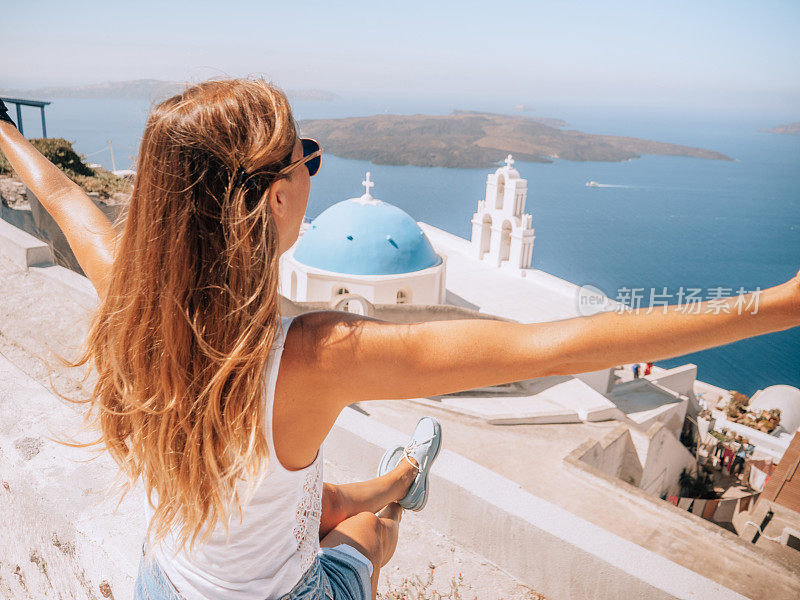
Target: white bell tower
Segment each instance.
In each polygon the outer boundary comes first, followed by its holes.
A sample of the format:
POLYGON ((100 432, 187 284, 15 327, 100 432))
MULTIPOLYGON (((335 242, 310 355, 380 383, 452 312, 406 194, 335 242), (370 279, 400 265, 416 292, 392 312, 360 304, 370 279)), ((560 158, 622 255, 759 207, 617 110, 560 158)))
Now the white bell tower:
POLYGON ((486 195, 484 200, 478 202, 478 207, 472 218, 472 229, 471 242, 473 255, 477 258, 498 267, 515 272, 523 276, 532 263, 534 236, 531 214, 525 214, 527 191, 527 180, 521 178, 518 172, 512 166, 514 161, 510 153, 505 160, 505 165, 487 176, 486 195))

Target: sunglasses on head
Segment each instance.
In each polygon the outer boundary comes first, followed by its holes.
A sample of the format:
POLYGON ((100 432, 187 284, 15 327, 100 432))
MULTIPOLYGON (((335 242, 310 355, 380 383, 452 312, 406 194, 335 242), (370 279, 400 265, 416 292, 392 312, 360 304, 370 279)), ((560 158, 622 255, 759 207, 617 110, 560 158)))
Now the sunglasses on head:
POLYGON ((324 152, 317 141, 309 138, 300 138, 303 152, 303 157, 295 161, 290 163, 279 171, 279 174, 285 174, 304 163, 310 176, 314 176, 318 172, 321 165, 321 156, 324 152))

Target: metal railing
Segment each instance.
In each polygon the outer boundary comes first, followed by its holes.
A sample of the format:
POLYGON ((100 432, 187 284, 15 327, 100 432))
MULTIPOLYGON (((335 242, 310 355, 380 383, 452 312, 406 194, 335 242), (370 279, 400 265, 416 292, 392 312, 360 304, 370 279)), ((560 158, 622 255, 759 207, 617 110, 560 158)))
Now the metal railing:
POLYGON ((15 105, 16 109, 17 123, 17 127, 20 133, 24 135, 22 115, 21 106, 31 106, 40 108, 42 124, 42 137, 47 138, 45 114, 45 106, 51 104, 51 102, 45 101, 40 101, 16 98, 0 97, 3 102, 15 105))

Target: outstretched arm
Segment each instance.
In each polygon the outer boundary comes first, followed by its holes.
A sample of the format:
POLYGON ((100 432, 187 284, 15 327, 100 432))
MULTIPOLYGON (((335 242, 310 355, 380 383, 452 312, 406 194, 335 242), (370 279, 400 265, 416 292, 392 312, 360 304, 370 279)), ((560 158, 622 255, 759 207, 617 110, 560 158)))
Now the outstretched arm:
POLYGON ((0 150, 5 155, 15 172, 34 193, 62 230, 80 265, 101 296, 105 289, 107 275, 113 262, 117 235, 110 221, 78 185, 73 182, 31 145, 10 122, 0 120, 0 150))
POLYGON ((323 404, 333 403, 340 408, 354 401, 432 396, 543 376, 593 371, 635 361, 661 360, 800 325, 800 274, 788 282, 760 292, 757 302, 752 294, 743 296, 739 306, 735 296, 720 302, 700 304, 699 314, 686 314, 676 305, 647 314, 610 312, 552 322, 523 324, 484 320, 461 320, 398 325, 337 313, 313 313, 302 316, 296 338, 287 342, 291 364, 299 360, 304 368, 296 370, 298 376, 291 387, 323 404))

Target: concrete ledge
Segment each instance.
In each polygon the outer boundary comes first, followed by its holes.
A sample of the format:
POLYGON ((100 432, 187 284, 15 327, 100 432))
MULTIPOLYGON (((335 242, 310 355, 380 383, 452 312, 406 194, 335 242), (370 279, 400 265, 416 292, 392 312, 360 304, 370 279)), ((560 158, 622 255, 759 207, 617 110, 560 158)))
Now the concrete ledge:
POLYGON ((532 397, 449 397, 445 396, 436 399, 424 398, 415 398, 410 401, 450 412, 475 418, 492 425, 547 424, 578 423, 582 421, 575 411, 564 408, 560 405, 542 398, 532 397))
MULTIPOLYGON (((525 491, 517 484, 463 457, 444 449, 431 476, 432 493, 424 514, 434 528, 497 564, 524 583, 548 597, 563 600, 592 598, 598 600, 621 598, 731 600, 745 598, 728 588, 603 529, 561 508, 525 491)), ((407 436, 352 410, 345 410, 325 443, 326 452, 336 453, 337 461, 358 466, 358 476, 369 477, 386 446, 405 443, 407 436)))
POLYGON ((594 422, 624 418, 621 412, 614 403, 576 375, 544 391, 542 395, 567 409, 575 411, 582 422, 594 422))
POLYGON ((0 202, 0 219, 4 220, 13 226, 26 232, 35 231, 35 222, 30 208, 12 208, 0 202))
POLYGON ((3 220, 0 220, 0 253, 8 257, 16 265, 24 269, 36 265, 45 265, 53 263, 53 256, 51 248, 44 242, 3 220))
MULTIPOLYGON (((760 552, 743 538, 701 517, 654 496, 623 480, 607 474, 583 461, 580 457, 596 443, 591 440, 587 440, 563 458, 563 462, 579 476, 594 484, 617 494, 624 494, 627 501, 650 512, 668 514, 686 521, 687 527, 697 531, 696 535, 701 535, 716 540, 720 547, 731 547, 742 556, 746 564, 756 567, 775 568, 775 564, 769 565, 776 557, 770 557, 760 552)), ((784 556, 781 566, 791 573, 796 567, 796 560, 793 554, 788 560, 784 556)), ((792 592, 783 588, 770 590, 773 598, 788 598, 792 592)))
POLYGON ((94 308, 99 300, 98 296, 94 287, 86 277, 67 268, 57 265, 49 265, 47 266, 34 266, 29 269, 30 273, 37 277, 48 281, 55 282, 61 287, 65 287, 77 294, 76 298, 80 299, 80 303, 88 308, 94 308))

